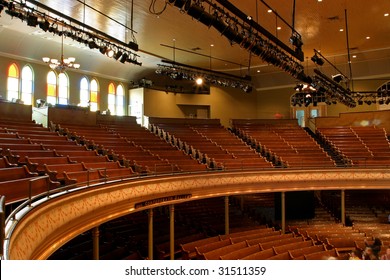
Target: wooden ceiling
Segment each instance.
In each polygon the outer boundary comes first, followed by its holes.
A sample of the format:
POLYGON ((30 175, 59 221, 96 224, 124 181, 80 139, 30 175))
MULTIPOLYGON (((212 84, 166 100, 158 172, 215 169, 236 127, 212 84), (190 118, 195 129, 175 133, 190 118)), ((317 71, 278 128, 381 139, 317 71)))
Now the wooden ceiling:
MULTIPOLYGON (((145 76, 155 68, 162 58, 175 59, 179 62, 200 67, 211 68, 215 70, 246 74, 249 63, 249 55, 247 51, 231 44, 213 28, 210 29, 173 6, 165 4, 165 0, 134 0, 134 34, 140 48, 140 59, 143 63, 142 67, 127 64, 123 65, 96 52, 81 46, 77 42, 67 41, 66 51, 78 58, 85 70, 123 79, 130 80, 145 76), (174 53, 172 49, 161 44, 172 46, 200 54, 204 56, 178 51, 174 53), (159 15, 150 13, 150 6, 156 12, 163 12, 159 15), (222 60, 208 58, 211 56, 222 60)), ((390 13, 390 4, 388 0, 369 1, 365 0, 296 0, 296 12, 295 27, 302 36, 304 44, 303 49, 309 64, 314 48, 319 50, 335 64, 347 65, 345 10, 348 16, 350 47, 353 56, 352 63, 364 61, 376 60, 390 57, 390 16, 384 14, 390 13)), ((41 0, 40 2, 125 42, 131 40, 131 34, 124 26, 131 27, 131 1, 125 0, 106 1, 100 0, 41 0)), ((44 55, 54 55, 58 49, 58 40, 49 34, 40 32, 39 28, 32 28, 16 19, 11 20, 3 11, 0 21, 0 49, 2 53, 25 57, 38 61, 44 55), (11 40, 3 40, 9 36, 15 37, 11 40), (34 50, 28 47, 32 45, 34 50)), ((258 23, 287 44, 291 32, 285 24, 272 13, 268 13, 268 8, 259 0, 231 0, 232 3, 245 13, 253 17, 258 23)), ((266 0, 269 6, 290 24, 292 23, 293 0, 266 0)), ((266 73, 280 72, 280 70, 266 64, 256 57, 251 57, 250 74, 254 76, 266 73)))

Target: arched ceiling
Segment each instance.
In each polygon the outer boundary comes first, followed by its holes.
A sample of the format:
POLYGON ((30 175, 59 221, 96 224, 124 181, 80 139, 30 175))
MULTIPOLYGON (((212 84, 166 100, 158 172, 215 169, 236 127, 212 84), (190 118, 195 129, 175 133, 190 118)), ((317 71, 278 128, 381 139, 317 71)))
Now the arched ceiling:
MULTIPOLYGON (((151 76, 162 57, 195 66, 214 69, 243 75, 247 74, 247 67, 249 63, 249 53, 238 46, 233 46, 213 28, 206 27, 170 4, 158 17, 148 10, 153 2, 155 11, 163 11, 166 0, 134 0, 134 24, 135 36, 140 48, 139 55, 143 66, 124 64, 104 56, 98 52, 69 39, 65 39, 65 56, 75 56, 82 66, 82 70, 129 81, 151 76), (172 46, 208 56, 220 58, 225 61, 211 60, 207 57, 180 51, 173 52, 171 48, 162 46, 161 44, 172 46)), ((304 44, 303 49, 307 61, 305 67, 314 66, 310 60, 314 48, 319 50, 335 64, 347 67, 347 57, 345 17, 345 9, 348 13, 350 45, 352 56, 352 64, 386 59, 390 57, 390 8, 388 0, 369 1, 365 0, 296 0, 296 14, 295 27, 302 36, 304 44)), ((112 1, 94 0, 40 0, 39 2, 100 30, 124 42, 130 41, 131 36, 124 26, 131 27, 131 1, 119 0, 112 1), (89 8, 84 3, 94 8, 89 8)), ((13 19, 3 11, 0 18, 0 54, 26 58, 33 61, 40 61, 43 56, 60 56, 60 39, 37 28, 30 27, 19 19, 13 19)), ((245 1, 231 0, 233 4, 245 13, 251 16, 270 32, 286 43, 291 34, 286 25, 275 17, 274 13, 268 13, 268 9, 260 0, 249 0, 245 1)), ((257 57, 252 57, 250 75, 261 79, 270 73, 280 75, 280 70, 263 62, 257 57)), ((266 0, 268 4, 289 23, 292 23, 293 0, 288 1, 266 0)), ((385 71, 390 74, 388 67, 385 71)), ((355 76, 359 76, 358 70, 355 76)))

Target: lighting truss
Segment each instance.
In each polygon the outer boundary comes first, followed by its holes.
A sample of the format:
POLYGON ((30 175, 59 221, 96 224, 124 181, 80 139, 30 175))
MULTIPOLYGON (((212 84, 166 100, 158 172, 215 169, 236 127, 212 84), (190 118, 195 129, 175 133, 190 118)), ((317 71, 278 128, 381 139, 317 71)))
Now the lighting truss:
POLYGON ((243 78, 214 71, 210 71, 205 69, 188 66, 181 64, 175 63, 175 65, 162 64, 158 64, 158 68, 156 70, 156 74, 161 75, 167 76, 175 80, 186 80, 195 81, 200 78, 205 82, 209 84, 225 87, 238 88, 242 90, 247 93, 250 93, 253 89, 248 76, 243 78))
POLYGON ((236 44, 259 57, 264 61, 281 69, 296 78, 303 81, 307 80, 303 67, 300 62, 304 60, 304 55, 301 48, 302 44, 301 35, 293 29, 290 41, 293 46, 293 49, 282 42, 261 26, 250 17, 246 15, 228 1, 224 0, 218 0, 214 1, 208 0, 168 0, 169 3, 177 7, 183 12, 205 25, 209 27, 213 27, 229 40, 231 44, 236 44))
POLYGON ((39 27, 44 31, 63 37, 67 37, 87 46, 91 49, 98 49, 103 54, 113 58, 123 63, 130 63, 141 66, 143 64, 137 60, 139 56, 131 50, 138 51, 138 46, 135 42, 126 43, 110 36, 109 35, 59 12, 36 1, 28 0, 28 2, 40 8, 39 11, 29 5, 26 4, 26 1, 8 1, 0 0, 0 7, 6 10, 4 12, 13 18, 18 18, 26 22, 28 26, 39 27))

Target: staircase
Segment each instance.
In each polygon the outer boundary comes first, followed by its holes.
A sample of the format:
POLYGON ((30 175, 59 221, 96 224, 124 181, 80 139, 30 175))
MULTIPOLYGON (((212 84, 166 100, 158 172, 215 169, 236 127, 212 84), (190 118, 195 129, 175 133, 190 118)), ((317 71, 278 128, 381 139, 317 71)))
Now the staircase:
POLYGON ((326 153, 333 159, 336 164, 337 167, 346 167, 345 161, 343 156, 338 152, 333 149, 332 148, 329 144, 321 140, 310 128, 306 127, 303 129, 319 144, 321 148, 323 148, 326 153))

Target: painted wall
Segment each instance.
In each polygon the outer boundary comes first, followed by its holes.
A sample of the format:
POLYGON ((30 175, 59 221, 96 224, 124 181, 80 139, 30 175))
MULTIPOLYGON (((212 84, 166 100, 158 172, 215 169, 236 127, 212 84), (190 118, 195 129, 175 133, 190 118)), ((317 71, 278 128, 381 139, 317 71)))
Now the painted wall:
POLYGON ((262 119, 267 119, 282 118, 287 119, 291 117, 291 112, 290 101, 291 95, 295 92, 289 88, 283 88, 281 89, 276 89, 264 91, 259 91, 257 94, 258 98, 257 99, 257 118, 262 119))
POLYGON ((187 117, 182 105, 210 106, 210 118, 214 119, 215 118, 220 119, 222 124, 229 127, 230 119, 239 118, 257 118, 257 95, 255 92, 248 94, 238 89, 211 87, 209 95, 201 94, 174 94, 174 93, 145 89, 144 102, 145 115, 151 117, 178 118, 183 118, 187 117))
MULTIPOLYGON (((42 64, 24 61, 19 59, 0 56, 0 94, 6 100, 7 92, 7 76, 8 68, 12 63, 16 63, 19 68, 20 72, 25 65, 29 65, 33 68, 34 76, 34 106, 36 99, 42 99, 46 100, 46 80, 47 74, 50 70, 49 66, 43 63, 42 64)), ((117 86, 121 81, 98 76, 85 73, 81 70, 69 70, 65 73, 69 76, 69 104, 77 105, 80 101, 79 96, 79 85, 82 77, 86 77, 90 80, 97 78, 100 88, 99 102, 100 102, 99 110, 106 110, 108 107, 108 86, 111 81, 117 86)), ((128 96, 128 84, 121 82, 125 90, 125 113, 127 112, 128 96)))

